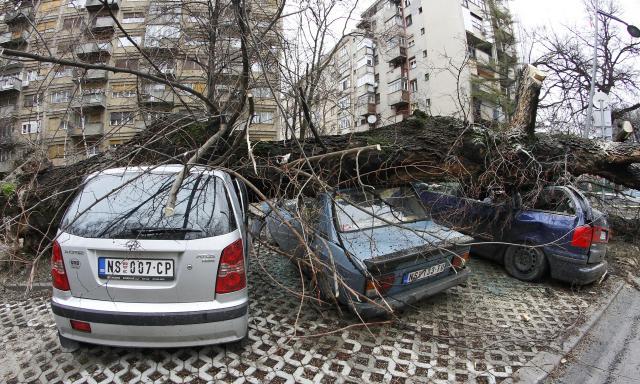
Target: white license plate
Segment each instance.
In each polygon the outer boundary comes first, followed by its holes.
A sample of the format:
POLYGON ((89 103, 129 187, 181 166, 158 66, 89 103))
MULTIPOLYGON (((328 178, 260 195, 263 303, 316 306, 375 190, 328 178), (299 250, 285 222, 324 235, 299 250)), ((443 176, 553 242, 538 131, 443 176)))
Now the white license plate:
POLYGON ((407 284, 423 279, 430 277, 443 272, 447 267, 447 263, 441 263, 427 268, 411 272, 404 275, 403 280, 403 284, 407 284))
POLYGON ((174 280, 174 261, 165 259, 133 259, 111 258, 100 257, 98 260, 98 274, 100 278, 107 279, 132 280, 150 280, 155 281, 170 280, 174 280))

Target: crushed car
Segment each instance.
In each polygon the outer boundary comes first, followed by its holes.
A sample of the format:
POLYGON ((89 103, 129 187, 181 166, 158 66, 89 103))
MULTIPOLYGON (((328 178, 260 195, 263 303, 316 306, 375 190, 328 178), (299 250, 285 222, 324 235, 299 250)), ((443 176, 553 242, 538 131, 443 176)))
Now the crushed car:
MULTIPOLYGON (((342 190, 330 193, 319 193, 317 197, 286 201, 277 206, 276 212, 272 212, 267 204, 263 203, 262 210, 266 212, 266 226, 271 237, 282 251, 292 256, 294 260, 303 262, 315 256, 322 266, 314 270, 322 296, 335 298, 363 318, 370 318, 389 314, 423 299, 465 282, 470 274, 465 262, 468 258, 470 237, 435 223, 429 216, 412 185, 393 188, 369 188, 342 190)), ((304 271, 310 273, 309 262, 304 271)))
POLYGON ((66 348, 77 348, 77 342, 129 347, 177 347, 234 342, 246 338, 248 321, 247 263, 249 240, 246 228, 246 190, 243 184, 224 172, 195 167, 186 174, 178 192, 173 214, 163 213, 171 187, 183 165, 108 169, 88 176, 63 218, 56 238, 52 245, 52 278, 53 290, 51 306, 61 343, 66 348))
POLYGON ((435 220, 444 225, 449 225, 486 243, 474 245, 471 250, 473 255, 477 255, 502 263, 509 274, 522 281, 539 281, 549 274, 552 278, 577 285, 589 284, 602 278, 607 272, 606 250, 611 233, 605 216, 593 208, 587 198, 577 189, 571 186, 554 186, 543 189, 531 207, 522 206, 517 197, 498 203, 489 197, 483 201, 463 197, 460 185, 456 183, 430 184, 422 183, 417 186, 421 199, 435 220))

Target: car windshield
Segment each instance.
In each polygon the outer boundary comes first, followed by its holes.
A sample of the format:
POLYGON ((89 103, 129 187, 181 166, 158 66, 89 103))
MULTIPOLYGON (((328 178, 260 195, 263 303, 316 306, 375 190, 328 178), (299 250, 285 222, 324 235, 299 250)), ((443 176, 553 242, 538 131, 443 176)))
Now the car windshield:
POLYGON ((223 180, 211 174, 193 173, 185 178, 177 195, 174 214, 168 217, 162 213, 176 173, 156 173, 148 172, 124 172, 120 174, 101 174, 89 180, 69 208, 62 222, 62 230, 73 235, 92 238, 192 239, 216 236, 228 233, 236 229, 235 223, 223 180))
POLYGON ((343 232, 355 231, 392 224, 405 223, 427 219, 428 215, 411 185, 405 187, 382 189, 371 191, 356 190, 337 193, 335 200, 335 210, 337 219, 338 231, 343 232))

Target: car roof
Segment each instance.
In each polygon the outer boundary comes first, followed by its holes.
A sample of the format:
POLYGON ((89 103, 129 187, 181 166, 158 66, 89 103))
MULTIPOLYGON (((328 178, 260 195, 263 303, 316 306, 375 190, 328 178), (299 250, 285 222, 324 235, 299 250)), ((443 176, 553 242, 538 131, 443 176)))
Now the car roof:
MULTIPOLYGON (((172 174, 180 172, 184 167, 184 165, 178 164, 170 164, 166 165, 153 165, 145 166, 123 167, 106 169, 104 170, 95 172, 87 176, 86 181, 99 175, 121 175, 127 173, 139 173, 147 171, 157 174, 172 174)), ((224 174, 222 171, 214 170, 201 166, 194 166, 190 169, 190 173, 213 174, 217 176, 221 176, 224 174)))

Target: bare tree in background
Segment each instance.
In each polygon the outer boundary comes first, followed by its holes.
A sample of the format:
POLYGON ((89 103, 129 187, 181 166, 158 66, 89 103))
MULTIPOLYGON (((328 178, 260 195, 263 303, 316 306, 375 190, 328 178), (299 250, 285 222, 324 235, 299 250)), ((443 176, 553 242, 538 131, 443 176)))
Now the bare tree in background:
MULTIPOLYGON (((539 52, 533 63, 549 74, 548 81, 543 92, 540 104, 541 114, 555 127, 562 125, 571 125, 574 131, 585 122, 588 104, 589 90, 592 82, 591 73, 594 44, 593 29, 579 28, 575 26, 554 30, 529 31, 529 39, 534 42, 532 50, 534 55, 539 52)), ((598 15, 600 25, 597 52, 598 67, 595 82, 596 91, 601 91, 611 96, 613 107, 613 119, 622 118, 625 113, 640 109, 640 105, 637 101, 640 95, 640 87, 637 81, 640 71, 638 56, 640 52, 640 41, 629 36, 622 25, 602 15, 598 15)), ((624 19, 619 3, 615 0, 587 0, 585 4, 585 14, 594 15, 596 7, 606 12, 624 19)))

